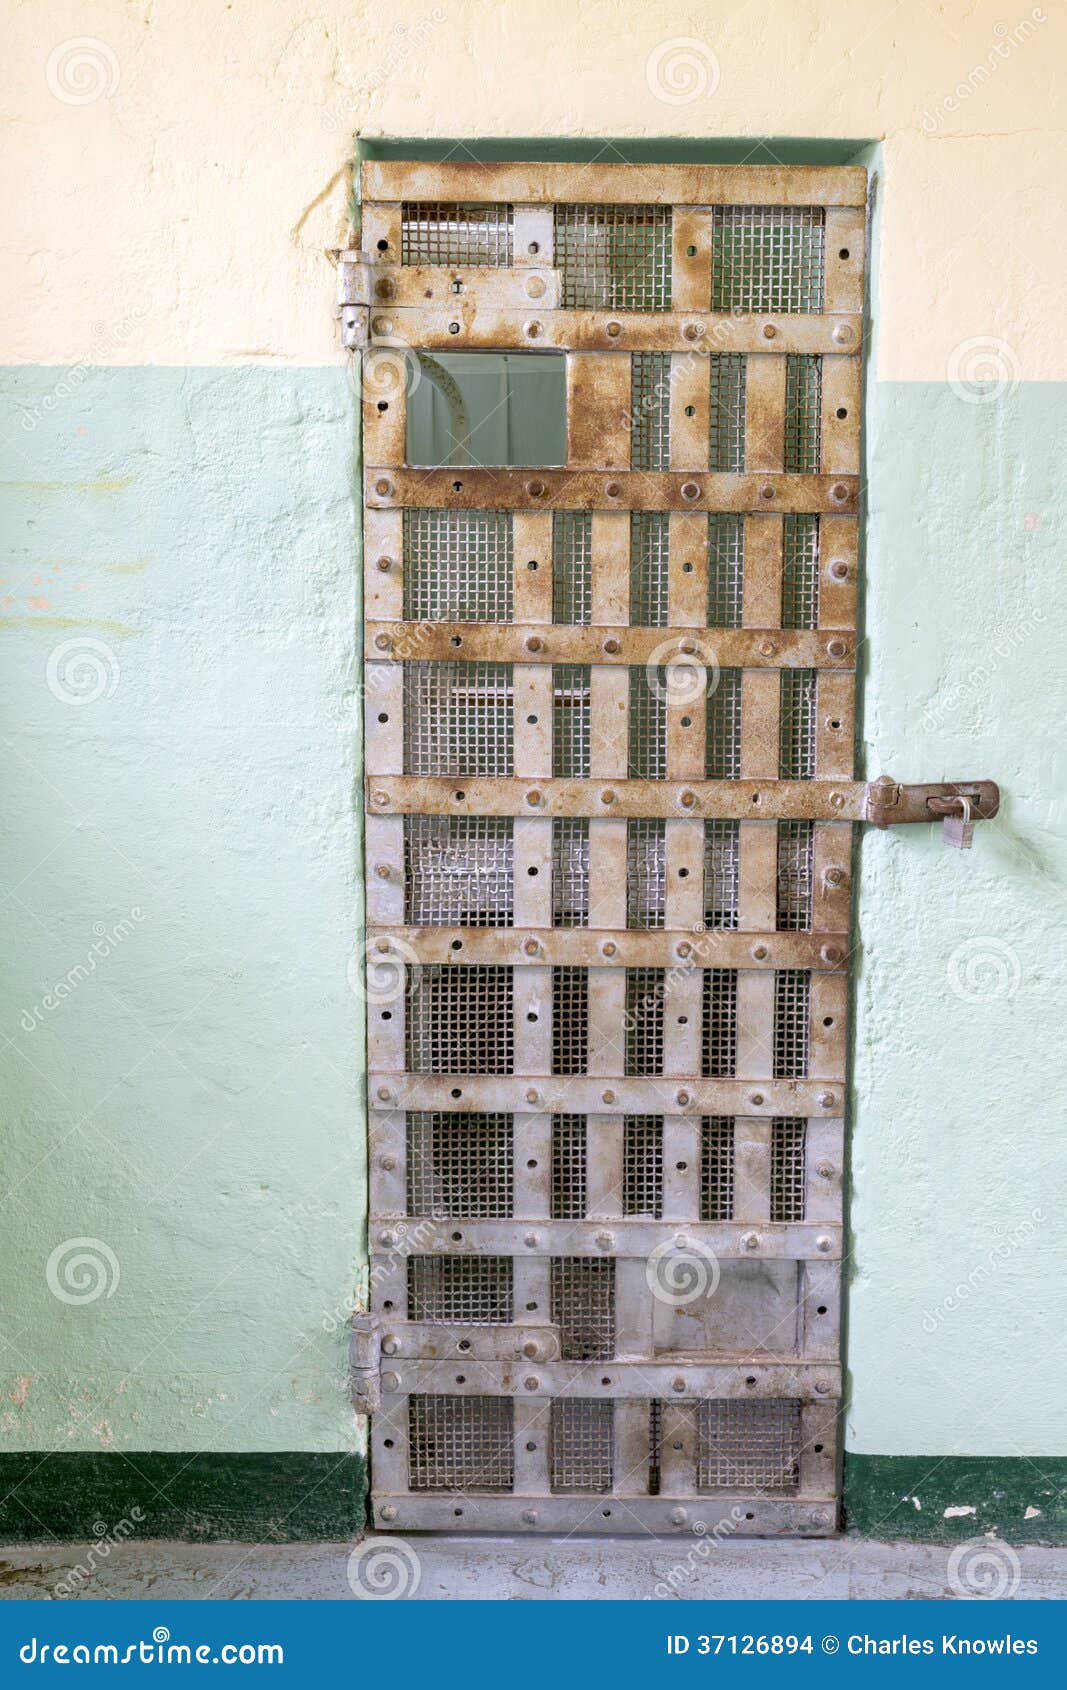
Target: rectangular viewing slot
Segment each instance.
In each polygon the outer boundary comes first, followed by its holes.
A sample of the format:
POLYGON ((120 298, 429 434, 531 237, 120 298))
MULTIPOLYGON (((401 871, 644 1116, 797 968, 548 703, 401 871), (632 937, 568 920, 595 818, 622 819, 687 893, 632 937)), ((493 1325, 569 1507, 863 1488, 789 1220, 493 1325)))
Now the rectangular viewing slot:
POLYGON ((414 354, 409 359, 406 422, 406 457, 409 465, 424 467, 452 466, 565 465, 567 458, 566 398, 566 362, 564 353, 507 353, 463 351, 414 354))

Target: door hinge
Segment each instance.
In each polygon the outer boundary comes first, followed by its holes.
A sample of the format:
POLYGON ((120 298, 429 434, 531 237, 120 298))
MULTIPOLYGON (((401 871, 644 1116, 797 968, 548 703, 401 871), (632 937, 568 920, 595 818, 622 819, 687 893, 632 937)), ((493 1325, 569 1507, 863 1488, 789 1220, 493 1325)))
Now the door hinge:
POLYGON ((895 824, 943 821, 945 841, 959 848, 968 848, 972 842, 974 822, 993 818, 999 810, 1000 794, 997 784, 991 781, 969 781, 922 784, 903 784, 883 775, 866 786, 866 819, 875 826, 883 829, 895 824))
POLYGON ((349 1319, 349 1359, 350 1399, 355 1412, 365 1414, 376 1412, 380 1406, 381 1394, 380 1368, 381 1348, 381 1331, 379 1318, 372 1314, 356 1314, 349 1319))
POLYGON ((346 349, 355 350, 367 345, 369 312, 371 293, 371 260, 369 254, 354 248, 335 252, 338 275, 338 315, 340 320, 342 344, 346 349))

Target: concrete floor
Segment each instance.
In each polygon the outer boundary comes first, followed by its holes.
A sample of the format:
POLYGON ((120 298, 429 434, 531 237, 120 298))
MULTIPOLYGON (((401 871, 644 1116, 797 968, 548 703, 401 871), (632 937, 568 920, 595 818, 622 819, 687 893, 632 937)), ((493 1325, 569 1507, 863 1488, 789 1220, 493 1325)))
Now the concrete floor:
MULTIPOLYGON (((956 1564, 955 1585, 950 1580, 951 1547, 877 1542, 848 1537, 817 1542, 753 1540, 717 1545, 706 1539, 665 1543, 647 1539, 564 1539, 522 1540, 426 1536, 343 1543, 262 1546, 123 1541, 101 1556, 101 1545, 0 1547, 0 1599, 276 1599, 351 1600, 360 1568, 391 1579, 398 1571, 406 1590, 417 1570, 416 1599, 580 1600, 601 1599, 933 1599, 958 1597, 969 1589, 966 1562, 956 1564), (374 1558, 388 1549, 384 1563, 374 1558)), ((994 1593, 1023 1599, 1067 1599, 1067 1549, 1026 1546, 1016 1551, 989 1541, 979 1546, 986 1564, 1005 1584, 994 1593)))

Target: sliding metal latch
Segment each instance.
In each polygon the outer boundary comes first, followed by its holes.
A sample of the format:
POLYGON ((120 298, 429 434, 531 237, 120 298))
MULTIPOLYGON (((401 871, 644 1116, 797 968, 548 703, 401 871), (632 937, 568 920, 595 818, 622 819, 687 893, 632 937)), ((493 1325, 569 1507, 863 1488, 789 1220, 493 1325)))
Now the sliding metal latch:
POLYGON ((958 848, 968 848, 972 845, 975 821, 993 818, 999 810, 1000 795, 998 786, 993 781, 983 781, 903 785, 883 775, 867 786, 866 819, 880 829, 900 823, 918 823, 943 819, 945 841, 958 848))
POLYGON ((334 252, 338 273, 338 313, 341 324, 342 345, 347 349, 358 349, 367 345, 371 279, 371 260, 368 254, 359 250, 349 249, 334 252))
POLYGON ((355 1412, 365 1414, 376 1412, 380 1406, 381 1390, 380 1360, 381 1356, 380 1322, 377 1316, 370 1314, 355 1314, 350 1319, 349 1361, 350 1399, 355 1412))

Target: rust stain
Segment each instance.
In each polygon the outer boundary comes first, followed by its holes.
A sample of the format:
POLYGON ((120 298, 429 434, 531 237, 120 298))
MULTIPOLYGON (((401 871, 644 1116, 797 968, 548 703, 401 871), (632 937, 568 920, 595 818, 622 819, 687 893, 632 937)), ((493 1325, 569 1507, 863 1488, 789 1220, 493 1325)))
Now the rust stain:
POLYGON ((30 627, 45 627, 76 631, 94 629, 109 632, 117 637, 135 636, 141 631, 121 623, 98 619, 91 619, 50 615, 0 617, 0 630, 30 627))

